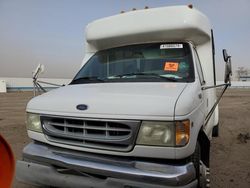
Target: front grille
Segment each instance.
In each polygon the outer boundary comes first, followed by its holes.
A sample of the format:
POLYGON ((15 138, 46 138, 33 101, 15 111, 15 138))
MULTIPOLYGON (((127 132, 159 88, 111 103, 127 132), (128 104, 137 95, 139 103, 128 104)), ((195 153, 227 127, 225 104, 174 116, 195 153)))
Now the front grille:
POLYGON ((115 120, 99 119, 89 119, 75 118, 67 117, 69 118, 59 117, 55 117, 41 116, 41 120, 44 133, 49 141, 78 146, 94 148, 101 149, 105 149, 119 151, 127 151, 131 150, 134 144, 139 127, 140 121, 115 120))

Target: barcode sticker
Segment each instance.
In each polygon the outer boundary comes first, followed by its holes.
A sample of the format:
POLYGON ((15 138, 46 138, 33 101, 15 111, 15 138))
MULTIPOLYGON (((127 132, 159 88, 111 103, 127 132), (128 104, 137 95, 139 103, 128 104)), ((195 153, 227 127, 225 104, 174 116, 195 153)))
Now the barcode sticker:
POLYGON ((183 44, 161 44, 160 47, 160 49, 170 49, 179 48, 183 48, 183 44))

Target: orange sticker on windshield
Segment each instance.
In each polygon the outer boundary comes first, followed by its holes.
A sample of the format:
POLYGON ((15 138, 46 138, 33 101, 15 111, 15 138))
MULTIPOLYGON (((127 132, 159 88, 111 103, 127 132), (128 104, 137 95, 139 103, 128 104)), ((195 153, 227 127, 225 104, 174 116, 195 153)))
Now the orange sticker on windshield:
POLYGON ((165 62, 164 71, 170 71, 177 72, 178 71, 179 63, 175 62, 165 62))

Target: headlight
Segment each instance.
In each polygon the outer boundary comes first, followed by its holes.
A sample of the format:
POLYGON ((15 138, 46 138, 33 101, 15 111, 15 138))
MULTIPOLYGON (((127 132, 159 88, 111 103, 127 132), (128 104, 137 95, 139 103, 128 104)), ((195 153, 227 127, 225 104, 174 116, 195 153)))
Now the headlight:
POLYGON ((165 122, 143 121, 141 126, 137 141, 137 144, 145 145, 164 146, 173 146, 175 142, 174 130, 174 123, 172 122, 165 122))
POLYGON ((190 132, 190 124, 188 119, 187 121, 169 122, 146 121, 143 121, 141 126, 137 140, 137 144, 141 145, 162 146, 183 146, 187 144, 189 140, 190 132))
POLYGON ((40 116, 37 114, 27 113, 27 129, 32 131, 41 132, 42 132, 41 122, 40 120, 40 116))

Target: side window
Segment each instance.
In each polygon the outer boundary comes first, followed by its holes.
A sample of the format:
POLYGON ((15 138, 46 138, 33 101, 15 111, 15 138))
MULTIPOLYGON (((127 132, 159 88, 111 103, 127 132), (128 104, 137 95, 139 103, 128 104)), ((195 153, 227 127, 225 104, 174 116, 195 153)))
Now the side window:
POLYGON ((205 83, 204 77, 200 61, 199 57, 197 53, 196 49, 194 49, 195 62, 196 64, 197 70, 201 85, 204 85, 205 83))

